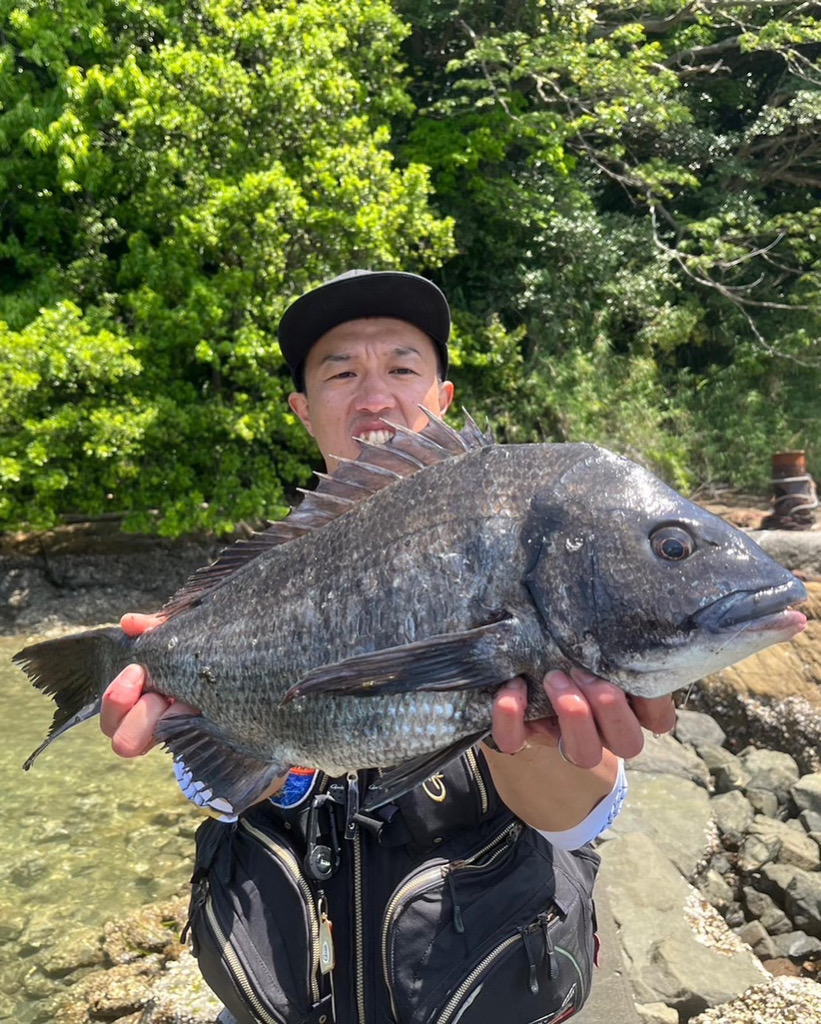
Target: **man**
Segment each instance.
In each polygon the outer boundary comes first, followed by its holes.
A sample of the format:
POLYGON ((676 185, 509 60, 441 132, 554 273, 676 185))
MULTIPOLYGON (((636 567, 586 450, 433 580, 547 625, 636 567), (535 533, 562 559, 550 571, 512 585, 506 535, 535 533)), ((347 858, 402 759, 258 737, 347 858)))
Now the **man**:
MULTIPOLYGON (((450 314, 445 298, 433 284, 415 275, 390 272, 351 271, 300 297, 286 312, 280 326, 280 344, 297 386, 289 405, 316 441, 330 473, 340 458, 356 459, 360 451, 356 438, 384 444, 393 433, 388 421, 422 431, 428 421, 420 405, 442 416, 453 399, 453 385, 446 379, 450 314)), ((642 725, 658 733, 672 728, 675 715, 671 698, 629 699, 621 690, 582 671, 548 673, 543 683, 557 719, 526 722, 527 689, 524 679, 508 680, 494 699, 492 735, 497 751, 482 743, 483 772, 489 772, 491 798, 475 822, 448 832, 448 818, 436 819, 434 842, 450 843, 457 852, 496 815, 509 830, 512 814, 557 845, 572 848, 593 839, 616 809, 621 757, 634 757, 642 747, 642 725)), ((142 694, 143 670, 131 665, 114 680, 103 698, 102 727, 121 756, 136 756, 149 748, 158 718, 174 709, 158 694, 142 694)), ((335 932, 356 931, 351 946, 357 962, 349 978, 339 963, 328 972, 338 989, 329 996, 345 1006, 337 1020, 380 1020, 386 996, 364 956, 370 919, 345 908, 345 890, 338 878, 325 886, 336 885, 335 932)), ((421 829, 410 838, 388 822, 407 842, 388 856, 377 844, 372 852, 374 890, 385 889, 370 912, 374 922, 387 912, 390 891, 402 884, 403 872, 417 870, 426 815, 433 821, 433 810, 423 801, 406 808, 405 817, 421 829)), ((311 772, 288 778, 284 797, 276 797, 280 808, 305 800, 314 784, 311 772)), ((156 617, 129 615, 121 625, 134 635, 156 623, 156 617)), ((358 781, 349 777, 346 796, 338 785, 339 804, 358 799, 358 781)), ((284 824, 270 825, 272 837, 294 825, 280 809, 284 824)), ((222 997, 234 998, 236 983, 226 990, 207 977, 222 997)), ((385 820, 372 825, 383 841, 385 820)), ((521 1013, 542 1012, 542 1004, 535 1003, 521 1013)), ((241 1000, 231 1004, 239 1016, 246 1004, 241 1000)), ((344 861, 348 847, 343 843, 336 857, 344 861)), ((308 1004, 311 1012, 325 1004, 315 999, 308 1004)), ((486 786, 481 773, 475 776, 478 787, 486 786)), ((350 812, 344 826, 355 831, 350 812)), ((488 985, 483 1000, 492 997, 494 987, 488 985)), ((383 965, 386 986, 390 988, 387 966, 383 965)), ((292 1009, 298 996, 284 1000, 292 1009)), ((529 930, 522 924, 525 947, 529 930)), ((515 1012, 505 1017, 515 1024, 515 1012)))

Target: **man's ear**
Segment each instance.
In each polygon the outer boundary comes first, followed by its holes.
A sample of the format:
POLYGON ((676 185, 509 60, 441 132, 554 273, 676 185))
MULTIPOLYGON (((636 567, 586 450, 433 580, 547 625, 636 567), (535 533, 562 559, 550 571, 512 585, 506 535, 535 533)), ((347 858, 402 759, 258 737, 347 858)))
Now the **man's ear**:
POLYGON ((292 410, 298 417, 309 434, 313 437, 313 432, 310 419, 309 406, 306 394, 302 392, 294 392, 289 395, 288 400, 288 404, 292 410))
POLYGON ((454 384, 446 379, 439 384, 439 414, 443 415, 449 407, 452 402, 454 395, 454 384))

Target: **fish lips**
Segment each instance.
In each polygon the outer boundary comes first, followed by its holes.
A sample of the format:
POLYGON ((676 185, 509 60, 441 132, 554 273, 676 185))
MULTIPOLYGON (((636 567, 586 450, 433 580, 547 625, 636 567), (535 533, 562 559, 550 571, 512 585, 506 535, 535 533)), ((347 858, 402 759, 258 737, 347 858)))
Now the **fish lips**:
POLYGON ((724 596, 702 609, 693 616, 693 624, 700 628, 715 632, 737 631, 741 628, 757 630, 783 630, 788 636, 800 632, 806 625, 806 616, 789 606, 806 600, 808 595, 805 587, 801 581, 795 577, 784 584, 754 591, 737 591, 724 596))

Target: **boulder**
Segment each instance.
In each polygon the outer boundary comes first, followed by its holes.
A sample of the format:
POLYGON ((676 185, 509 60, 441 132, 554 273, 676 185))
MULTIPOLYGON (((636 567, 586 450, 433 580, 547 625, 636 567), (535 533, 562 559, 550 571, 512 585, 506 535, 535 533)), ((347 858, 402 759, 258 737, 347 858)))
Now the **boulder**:
POLYGON ((628 774, 629 782, 629 794, 621 813, 609 832, 616 837, 639 832, 653 839, 686 878, 692 878, 716 843, 709 797, 705 789, 690 780, 667 774, 653 774, 630 770, 628 774))
POLYGON ((805 834, 802 829, 798 831, 786 823, 759 814, 751 823, 748 838, 759 836, 766 841, 771 837, 777 838, 780 847, 774 859, 779 863, 793 865, 806 871, 817 871, 821 865, 821 853, 816 843, 805 834))
POLYGON ((636 1004, 637 1011, 641 1024, 679 1024, 679 1016, 676 1010, 661 1003, 650 1003, 646 1004, 636 1004))
POLYGON ((783 934, 792 930, 792 924, 786 914, 774 901, 770 896, 751 887, 744 886, 742 890, 742 895, 750 917, 760 923, 767 931, 771 935, 783 934))
POLYGON ((754 814, 752 807, 744 795, 738 790, 731 791, 718 794, 711 799, 710 808, 720 834, 731 846, 736 847, 740 844, 753 820, 754 814))
POLYGON ((703 745, 722 747, 727 736, 713 717, 702 712, 679 708, 677 712, 677 721, 674 730, 674 735, 681 744, 690 744, 698 750, 703 745))
MULTIPOLYGON (((791 788, 791 795, 800 811, 811 812, 821 820, 821 771, 803 775, 791 788)), ((821 828, 817 827, 811 831, 821 831, 821 828)))
POLYGON ((682 1020, 706 1007, 720 1004, 762 979, 761 969, 752 953, 732 934, 718 915, 704 904, 657 843, 641 832, 632 832, 601 846, 603 862, 599 884, 605 887, 623 944, 627 968, 637 1002, 644 1004, 661 1002, 676 1009, 682 1020), (687 918, 692 906, 700 907, 703 920, 709 920, 709 928, 701 928, 699 937, 687 918), (707 945, 705 933, 713 930, 713 947, 724 945, 723 953, 707 945))
POLYGON ((742 792, 751 780, 751 776, 737 756, 721 747, 709 745, 704 745, 699 748, 699 755, 707 767, 713 779, 715 792, 722 793, 738 790, 742 792))
POLYGON ((690 748, 684 746, 670 735, 655 736, 645 731, 643 749, 639 755, 629 761, 627 766, 631 772, 643 772, 661 775, 671 775, 692 781, 706 789, 710 786, 709 772, 703 760, 690 748))
POLYGON ((793 786, 799 781, 800 773, 796 762, 790 755, 777 750, 760 749, 753 747, 748 747, 739 754, 739 758, 751 777, 744 792, 751 799, 751 791, 762 791, 773 794, 780 806, 786 804, 793 786))
POLYGON ((818 872, 809 872, 794 867, 792 877, 785 889, 785 910, 797 929, 804 931, 813 936, 821 936, 821 877, 818 872))
POLYGON ((772 940, 778 951, 775 955, 779 955, 795 959, 801 959, 818 954, 821 950, 821 940, 810 936, 801 930, 792 931, 778 935, 772 940))
POLYGON ((743 941, 752 948, 756 955, 762 958, 774 958, 780 955, 779 947, 760 922, 753 920, 737 928, 736 932, 743 941))

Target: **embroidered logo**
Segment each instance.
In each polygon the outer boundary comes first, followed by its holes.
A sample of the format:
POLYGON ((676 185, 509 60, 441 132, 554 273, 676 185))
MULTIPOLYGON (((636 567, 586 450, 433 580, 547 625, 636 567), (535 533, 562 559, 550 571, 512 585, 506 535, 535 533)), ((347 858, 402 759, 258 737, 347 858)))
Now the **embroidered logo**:
POLYGON ((423 783, 422 788, 431 800, 440 803, 446 799, 447 791, 443 779, 442 773, 436 773, 429 778, 423 783))

